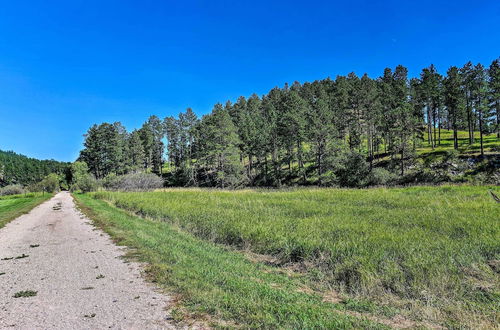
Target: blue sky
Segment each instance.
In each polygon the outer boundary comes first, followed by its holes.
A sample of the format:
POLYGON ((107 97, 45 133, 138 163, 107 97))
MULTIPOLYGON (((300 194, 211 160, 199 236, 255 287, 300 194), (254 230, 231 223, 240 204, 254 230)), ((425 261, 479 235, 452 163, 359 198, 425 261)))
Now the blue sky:
POLYGON ((493 1, 188 1, 77 1, 3 1, 0 12, 0 150, 12 150, 33 157, 73 161, 81 148, 84 132, 94 123, 120 121, 129 129, 137 128, 152 114, 164 117, 191 107, 200 115, 210 111, 214 103, 235 100, 239 95, 263 94, 273 87, 296 81, 310 81, 353 71, 360 75, 366 72, 373 77, 379 76, 385 68, 402 64, 408 67, 411 76, 417 76, 422 68, 434 63, 442 74, 451 65, 461 65, 469 60, 487 65, 500 54, 500 1, 493 1))

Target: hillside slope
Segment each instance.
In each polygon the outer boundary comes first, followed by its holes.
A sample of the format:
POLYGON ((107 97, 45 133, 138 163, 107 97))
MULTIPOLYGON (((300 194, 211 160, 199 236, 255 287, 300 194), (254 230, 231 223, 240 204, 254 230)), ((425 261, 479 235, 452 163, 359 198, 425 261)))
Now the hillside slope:
POLYGON ((15 184, 28 185, 40 181, 42 178, 51 173, 66 175, 69 163, 61 162, 54 160, 40 160, 21 155, 11 151, 4 151, 0 150, 0 186, 5 186, 11 184, 15 184))

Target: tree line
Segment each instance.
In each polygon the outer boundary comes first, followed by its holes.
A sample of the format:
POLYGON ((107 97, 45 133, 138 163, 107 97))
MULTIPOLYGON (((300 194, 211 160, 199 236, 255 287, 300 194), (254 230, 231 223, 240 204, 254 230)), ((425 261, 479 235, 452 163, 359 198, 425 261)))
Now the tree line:
POLYGON ((40 160, 24 156, 11 151, 0 151, 0 187, 17 184, 24 186, 28 186, 39 182, 48 175, 52 173, 55 173, 63 177, 67 177, 69 170, 69 163, 61 162, 53 160, 40 160))
POLYGON ((483 137, 487 134, 494 134, 500 139, 500 60, 496 59, 487 67, 469 62, 461 67, 451 66, 443 76, 432 65, 422 70, 419 78, 408 78, 408 69, 399 64, 395 69, 386 68, 381 76, 373 80, 366 74, 359 78, 355 73, 312 82, 287 84, 281 88, 275 87, 261 97, 255 94, 247 98, 242 96, 234 102, 217 103, 209 114, 199 118, 190 107, 176 117, 170 116, 162 119, 152 115, 140 128, 129 133, 119 122, 94 125, 88 130, 79 160, 87 163, 89 170, 96 178, 101 179, 112 173, 117 175, 143 171, 150 171, 164 176, 170 185, 227 187, 243 185, 264 186, 280 186, 286 184, 301 184, 359 186, 362 179, 373 173, 376 159, 389 158, 386 169, 401 176, 412 166, 418 145, 425 139, 432 149, 441 144, 441 133, 444 129, 453 131, 454 148, 458 149, 458 130, 468 130, 468 143, 473 144, 475 140, 474 132, 479 132, 480 152, 484 156, 483 137))

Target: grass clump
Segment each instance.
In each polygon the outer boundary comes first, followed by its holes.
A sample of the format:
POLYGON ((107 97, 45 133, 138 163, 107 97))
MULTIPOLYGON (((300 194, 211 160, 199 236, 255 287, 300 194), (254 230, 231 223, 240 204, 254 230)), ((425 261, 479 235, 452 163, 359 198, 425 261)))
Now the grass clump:
POLYGON ((75 195, 80 207, 95 223, 106 231, 118 242, 134 249, 134 254, 149 264, 148 275, 158 284, 179 295, 182 308, 175 311, 175 319, 180 320, 182 315, 186 316, 186 312, 193 317, 202 318, 209 315, 213 323, 221 325, 217 320, 223 320, 232 324, 241 324, 249 328, 380 328, 377 323, 345 315, 338 311, 343 306, 325 302, 320 295, 306 293, 300 290, 305 284, 300 278, 289 277, 285 274, 275 273, 271 267, 251 262, 241 254, 206 241, 201 240, 187 233, 179 231, 167 223, 142 219, 111 206, 104 201, 94 199, 88 195, 75 195))
POLYGON ((500 258, 500 206, 488 194, 490 189, 499 195, 499 187, 461 186, 441 186, 443 187, 382 188, 363 190, 335 189, 302 189, 283 191, 253 190, 229 191, 182 189, 140 193, 102 192, 91 195, 129 211, 174 225, 205 240, 273 256, 277 265, 301 264, 306 270, 309 277, 326 288, 331 287, 351 295, 383 300, 388 294, 403 305, 407 302, 435 309, 439 319, 452 319, 459 315, 465 323, 478 318, 493 322, 498 315, 495 311, 500 303, 498 274, 489 265, 500 258))
POLYGON ((37 291, 30 290, 26 290, 24 291, 20 291, 14 294, 16 295, 12 296, 15 298, 26 297, 30 297, 35 296, 37 295, 37 291))
POLYGON ((21 259, 29 257, 30 256, 23 253, 22 255, 15 257, 15 259, 21 259))

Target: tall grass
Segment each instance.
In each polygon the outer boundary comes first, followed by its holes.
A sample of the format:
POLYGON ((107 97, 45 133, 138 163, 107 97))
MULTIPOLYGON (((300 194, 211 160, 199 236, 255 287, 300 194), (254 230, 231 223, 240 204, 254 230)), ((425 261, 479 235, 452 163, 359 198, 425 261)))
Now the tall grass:
POLYGON ((227 191, 182 189, 143 193, 100 192, 93 195, 97 198, 107 200, 117 206, 141 215, 168 222, 207 240, 274 256, 282 263, 301 263, 306 265, 310 274, 328 286, 333 286, 349 293, 373 296, 388 293, 404 299, 413 299, 427 303, 448 301, 479 312, 498 307, 500 300, 497 273, 488 265, 500 260, 500 207, 488 194, 489 188, 499 194, 499 187, 445 186, 358 190, 338 189, 301 189, 286 191, 247 190, 241 191, 227 191), (478 282, 488 282, 487 289, 478 282))
POLYGON ((167 223, 139 218, 99 200, 93 199, 87 195, 74 195, 81 210, 89 216, 95 224, 102 228, 121 244, 132 247, 134 256, 149 264, 148 276, 171 293, 178 294, 183 307, 189 312, 187 316, 182 307, 176 306, 170 313, 176 321, 192 317, 203 320, 216 327, 227 328, 266 329, 370 329, 386 328, 374 321, 370 321, 362 317, 354 317, 342 312, 351 308, 351 306, 324 301, 321 295, 305 290, 305 283, 301 278, 277 272, 271 267, 251 262, 242 255, 175 229, 167 223))

